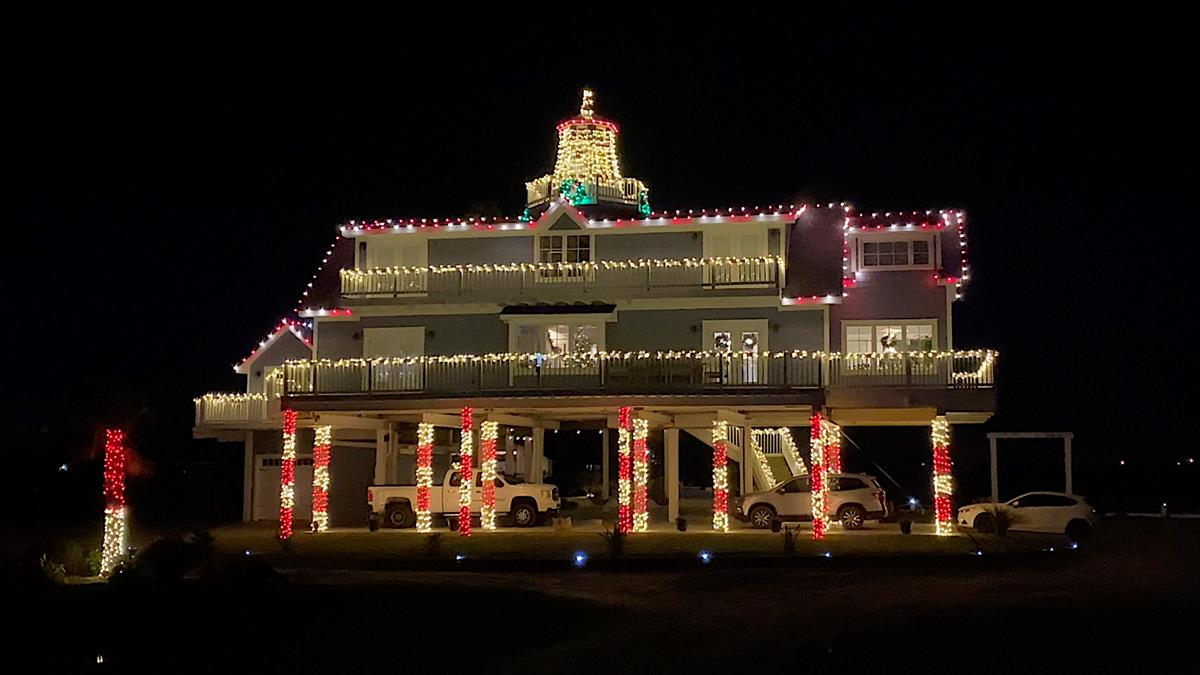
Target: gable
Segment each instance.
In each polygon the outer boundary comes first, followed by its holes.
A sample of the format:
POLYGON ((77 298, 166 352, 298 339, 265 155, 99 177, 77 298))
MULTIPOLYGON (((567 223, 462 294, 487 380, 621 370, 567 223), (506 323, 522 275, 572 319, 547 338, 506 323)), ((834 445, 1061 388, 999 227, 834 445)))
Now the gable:
POLYGON ((552 230, 579 230, 583 229, 581 225, 570 217, 569 215, 564 213, 547 229, 552 230))

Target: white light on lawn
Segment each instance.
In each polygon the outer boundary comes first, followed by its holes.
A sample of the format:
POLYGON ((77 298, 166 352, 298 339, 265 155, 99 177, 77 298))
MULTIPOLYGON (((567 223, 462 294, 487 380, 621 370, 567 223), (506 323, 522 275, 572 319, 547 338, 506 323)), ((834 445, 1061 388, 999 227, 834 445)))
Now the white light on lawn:
POLYGON ((703 550, 699 552, 699 557, 703 564, 707 564, 711 562, 712 556, 711 551, 703 550))
POLYGON ((581 551, 577 551, 573 556, 573 562, 576 567, 583 567, 586 563, 588 559, 587 553, 581 551))

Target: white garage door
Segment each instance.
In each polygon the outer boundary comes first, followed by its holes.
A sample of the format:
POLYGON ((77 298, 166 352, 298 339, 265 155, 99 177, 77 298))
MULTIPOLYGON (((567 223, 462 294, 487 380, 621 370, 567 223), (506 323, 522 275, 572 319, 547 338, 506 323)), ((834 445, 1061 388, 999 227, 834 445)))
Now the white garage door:
MULTIPOLYGON (((279 455, 258 455, 254 483, 253 516, 254 520, 279 520, 280 470, 281 459, 279 455)), ((311 520, 312 504, 312 456, 299 456, 295 472, 295 493, 293 517, 296 520, 311 520)))

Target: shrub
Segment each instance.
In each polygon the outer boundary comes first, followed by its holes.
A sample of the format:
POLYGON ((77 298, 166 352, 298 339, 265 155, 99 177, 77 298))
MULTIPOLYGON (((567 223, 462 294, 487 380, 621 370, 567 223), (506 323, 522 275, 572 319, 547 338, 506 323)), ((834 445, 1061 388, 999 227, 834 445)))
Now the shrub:
POLYGON ((791 554, 795 552, 799 532, 798 528, 790 528, 786 527, 781 530, 781 532, 783 551, 786 554, 791 554))
POLYGON ((608 553, 611 558, 618 558, 624 556, 625 533, 620 530, 616 525, 610 530, 606 528, 601 535, 605 540, 608 548, 608 553))

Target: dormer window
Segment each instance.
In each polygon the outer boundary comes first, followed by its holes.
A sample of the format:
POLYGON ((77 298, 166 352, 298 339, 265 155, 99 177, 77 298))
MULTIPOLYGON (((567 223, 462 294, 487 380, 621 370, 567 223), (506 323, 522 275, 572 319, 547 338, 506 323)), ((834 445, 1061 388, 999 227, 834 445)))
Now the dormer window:
POLYGON ((592 262, 592 247, 591 236, 586 234, 578 235, 549 235, 538 237, 538 263, 581 263, 592 262))
POLYGON ((857 237, 854 248, 855 269, 859 271, 886 270, 906 270, 933 269, 936 261, 936 252, 934 240, 931 236, 917 234, 909 236, 890 234, 884 235, 865 235, 857 237))

